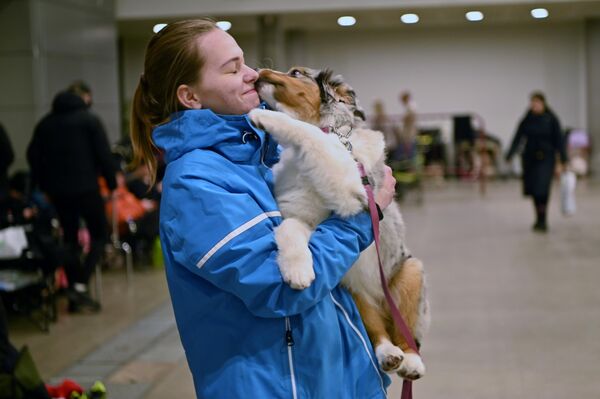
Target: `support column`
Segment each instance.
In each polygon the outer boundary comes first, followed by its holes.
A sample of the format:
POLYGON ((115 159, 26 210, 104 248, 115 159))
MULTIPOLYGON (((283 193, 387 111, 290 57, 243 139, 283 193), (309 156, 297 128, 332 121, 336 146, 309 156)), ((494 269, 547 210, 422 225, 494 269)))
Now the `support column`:
POLYGON ((258 56, 258 67, 277 69, 281 69, 285 68, 285 60, 284 35, 279 15, 263 15, 258 17, 258 32, 257 36, 258 56))
POLYGON ((0 88, 0 120, 7 130, 15 151, 15 161, 11 170, 27 168, 25 153, 35 125, 50 109, 53 98, 57 92, 64 89, 75 80, 81 79, 87 82, 93 90, 94 100, 93 111, 99 115, 112 142, 121 136, 118 87, 117 48, 117 34, 115 12, 115 0, 82 0, 75 2, 56 0, 8 0, 0 3, 0 88))
POLYGON ((587 89, 588 97, 587 102, 588 126, 588 130, 592 140, 594 149, 590 165, 591 170, 596 179, 600 179, 600 19, 586 20, 586 59, 587 79, 588 85, 587 89))
POLYGON ((285 51, 287 64, 285 68, 290 68, 293 66, 309 66, 316 67, 318 66, 309 65, 310 60, 308 60, 306 48, 306 32, 302 30, 291 30, 286 33, 286 38, 285 51))

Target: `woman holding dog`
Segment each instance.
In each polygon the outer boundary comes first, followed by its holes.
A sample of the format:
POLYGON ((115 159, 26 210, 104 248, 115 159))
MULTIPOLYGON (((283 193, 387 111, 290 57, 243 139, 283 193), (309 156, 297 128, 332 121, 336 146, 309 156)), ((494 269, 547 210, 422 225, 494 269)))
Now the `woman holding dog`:
POLYGON ((542 233, 547 231, 547 206, 549 199, 551 185, 556 166, 556 157, 558 152, 561 161, 560 170, 566 164, 567 160, 565 147, 559 121, 557 117, 548 106, 544 94, 540 92, 533 92, 530 97, 530 107, 526 114, 521 121, 506 157, 507 163, 525 141, 525 145, 522 155, 522 167, 523 195, 532 197, 536 218, 533 230, 542 233))
MULTIPOLYGON (((373 239, 370 218, 367 212, 345 219, 333 214, 317 227, 310 240, 316 278, 309 288, 295 291, 283 281, 278 268, 274 230, 282 221, 272 192, 273 178, 271 167, 278 159, 277 145, 261 130, 250 124, 247 113, 260 105, 254 85, 258 73, 245 65, 242 51, 230 35, 216 27, 213 21, 201 19, 170 24, 153 37, 147 46, 144 69, 133 100, 131 136, 137 161, 145 163, 154 175, 156 163, 153 153, 155 146, 164 151, 167 166, 163 182, 160 228, 167 278, 179 332, 193 377, 197 396, 204 398, 256 397, 261 398, 383 398, 390 379, 378 371, 376 358, 351 295, 339 285, 344 274, 373 239)), ((375 195, 380 208, 388 207, 393 198, 395 179, 389 174, 383 189, 375 195)))

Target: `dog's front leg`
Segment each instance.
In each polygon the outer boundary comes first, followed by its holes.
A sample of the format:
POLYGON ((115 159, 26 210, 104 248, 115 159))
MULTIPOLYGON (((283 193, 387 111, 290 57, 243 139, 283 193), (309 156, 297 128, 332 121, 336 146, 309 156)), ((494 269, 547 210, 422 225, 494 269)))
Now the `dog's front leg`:
POLYGON ((249 112, 249 118, 252 124, 274 136, 278 143, 285 147, 292 146, 298 146, 307 141, 307 135, 313 135, 313 139, 324 135, 316 126, 294 119, 283 112, 259 109, 255 109, 249 112))
POLYGON ((275 238, 278 248, 278 255, 277 260, 281 274, 285 282, 289 284, 292 288, 300 290, 309 287, 312 282, 315 278, 312 255, 308 246, 309 239, 312 232, 308 225, 298 219, 292 218, 286 218, 275 231, 275 238))

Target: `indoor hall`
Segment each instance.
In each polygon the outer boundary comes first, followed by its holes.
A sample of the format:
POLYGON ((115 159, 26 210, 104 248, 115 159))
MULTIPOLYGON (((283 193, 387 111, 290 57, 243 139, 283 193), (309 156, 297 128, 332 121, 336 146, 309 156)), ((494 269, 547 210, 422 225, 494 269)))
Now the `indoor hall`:
MULTIPOLYGON (((530 232, 530 203, 518 197, 519 186, 514 182, 500 182, 491 184, 485 197, 481 197, 477 185, 468 181, 427 188, 423 206, 410 201, 402 207, 413 252, 423 260, 426 269, 432 317, 430 330, 423 342, 423 354, 428 373, 414 384, 414 398, 504 398, 508 396, 546 399, 570 397, 595 398, 600 390, 598 380, 594 378, 599 352, 598 341, 600 295, 595 287, 600 275, 598 267, 600 214, 598 207, 599 185, 588 181, 578 187, 578 214, 569 218, 562 217, 555 197, 550 212, 551 231, 545 236, 530 232)), ((123 271, 105 273, 103 311, 97 315, 71 315, 62 311, 48 334, 41 333, 26 319, 11 320, 11 337, 16 346, 28 344, 44 379, 54 381, 69 377, 87 386, 97 379, 104 381, 113 398, 194 398, 193 383, 178 336, 162 269, 137 272, 130 287, 123 271)), ((400 398, 401 381, 396 377, 388 393, 389 398, 400 398)))
MULTIPOLYGON (((600 389, 592 375, 600 351, 593 338, 598 330, 598 296, 596 290, 600 209, 595 143, 600 137, 600 1, 553 1, 540 2, 493 0, 476 2, 385 0, 363 3, 340 0, 326 5, 319 2, 215 1, 136 2, 132 1, 11 0, 0 3, 0 88, 0 123, 12 148, 6 181, 10 190, 28 192, 31 161, 27 156, 38 123, 52 108, 57 94, 81 81, 94 95, 87 107, 99 119, 120 172, 115 181, 137 205, 139 216, 119 215, 109 197, 105 197, 109 236, 99 264, 91 274, 85 302, 73 302, 69 272, 38 270, 45 277, 41 293, 11 288, 13 274, 1 274, 10 341, 18 350, 27 345, 43 381, 54 386, 69 378, 88 390, 97 381, 104 383, 108 398, 152 398, 195 397, 192 378, 176 324, 157 233, 160 190, 148 194, 149 176, 146 168, 126 169, 132 155, 128 138, 134 92, 143 80, 145 47, 155 32, 179 20, 210 15, 240 45, 247 66, 287 71, 292 65, 331 70, 352 86, 369 127, 383 132, 411 254, 423 261, 432 323, 421 342, 426 374, 414 383, 414 398, 597 397, 600 389), (551 196, 535 195, 536 205, 522 195, 521 177, 528 174, 519 160, 522 147, 512 139, 540 93, 543 106, 557 117, 567 163, 556 148, 557 168, 550 172, 551 196)), ((78 230, 81 249, 85 254, 97 241, 84 229, 78 230)), ((394 375, 387 397, 400 397, 402 381, 394 375)), ((52 235, 60 245, 65 229, 53 218, 52 235)), ((312 383, 298 378, 297 397, 307 397, 301 385, 312 383)), ((10 211, 2 229, 16 224, 10 211)), ((220 226, 208 225, 201 232, 215 230, 220 226)))

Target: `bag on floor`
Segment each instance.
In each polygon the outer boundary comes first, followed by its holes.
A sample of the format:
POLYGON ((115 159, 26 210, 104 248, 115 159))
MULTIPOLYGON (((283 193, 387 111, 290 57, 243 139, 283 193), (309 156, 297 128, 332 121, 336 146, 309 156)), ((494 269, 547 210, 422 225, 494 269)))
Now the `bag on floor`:
POLYGON ((572 171, 568 170, 562 173, 560 181, 561 191, 561 207, 562 213, 566 216, 571 216, 575 214, 576 210, 575 188, 576 186, 576 174, 572 171))
POLYGON ((0 259, 18 259, 21 255, 24 249, 27 248, 28 244, 24 226, 12 226, 0 230, 0 259))
POLYGON ((29 351, 26 345, 20 353, 15 366, 13 372, 9 374, 0 374, 0 399, 51 399, 41 378, 29 351))

